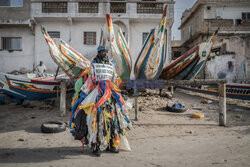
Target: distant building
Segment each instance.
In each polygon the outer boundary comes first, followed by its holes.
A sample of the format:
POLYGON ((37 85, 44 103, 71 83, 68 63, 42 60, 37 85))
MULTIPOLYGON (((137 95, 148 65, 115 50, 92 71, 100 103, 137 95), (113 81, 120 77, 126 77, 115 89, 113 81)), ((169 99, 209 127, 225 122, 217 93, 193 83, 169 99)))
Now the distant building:
POLYGON ((181 44, 181 40, 172 40, 171 43, 171 54, 172 60, 175 60, 181 56, 183 51, 182 50, 181 44))
POLYGON ((41 32, 41 26, 44 26, 52 38, 61 38, 71 45, 75 49, 91 60, 96 54, 96 49, 99 43, 100 33, 100 29, 105 23, 105 14, 110 13, 114 23, 121 27, 129 44, 130 50, 134 63, 143 43, 152 28, 157 27, 162 17, 163 8, 168 5, 167 21, 168 43, 168 57, 171 58, 171 49, 170 45, 174 11, 174 0, 121 0, 117 1, 109 0, 92 1, 86 0, 62 0, 58 1, 54 0, 0 0, 0 36, 1 40, 0 61, 0 72, 7 72, 25 67, 32 70, 41 60, 47 67, 48 71, 54 72, 57 67, 49 55, 49 50, 47 45, 41 32))
POLYGON ((183 14, 180 28, 181 32, 182 49, 186 51, 199 43, 207 40, 217 28, 220 28, 218 36, 212 50, 215 54, 207 63, 206 72, 200 75, 201 78, 227 78, 229 81, 238 80, 250 79, 250 0, 197 0, 197 1, 190 10, 186 10, 183 14))

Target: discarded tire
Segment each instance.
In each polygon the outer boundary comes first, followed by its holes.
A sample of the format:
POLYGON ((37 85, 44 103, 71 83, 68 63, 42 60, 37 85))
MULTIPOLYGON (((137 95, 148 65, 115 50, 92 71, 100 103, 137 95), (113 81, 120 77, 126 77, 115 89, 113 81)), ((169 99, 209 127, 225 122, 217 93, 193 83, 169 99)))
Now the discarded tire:
POLYGON ((187 111, 187 109, 184 105, 183 108, 178 108, 167 106, 166 109, 167 111, 172 112, 181 113, 187 111))
POLYGON ((46 133, 57 133, 62 132, 66 130, 66 124, 64 122, 60 121, 50 121, 42 123, 41 128, 41 132, 46 133))

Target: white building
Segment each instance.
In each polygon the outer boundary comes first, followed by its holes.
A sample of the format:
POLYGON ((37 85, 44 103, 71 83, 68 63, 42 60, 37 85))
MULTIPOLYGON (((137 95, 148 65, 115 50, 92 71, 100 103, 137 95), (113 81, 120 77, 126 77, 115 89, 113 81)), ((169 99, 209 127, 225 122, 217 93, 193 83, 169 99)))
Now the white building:
MULTIPOLYGON (((105 24, 105 14, 110 13, 114 23, 120 26, 124 32, 133 58, 133 63, 134 63, 145 39, 148 32, 159 24, 164 6, 168 4, 168 10, 167 29, 169 38, 168 39, 168 57, 170 57, 171 49, 170 45, 171 37, 171 28, 173 23, 174 5, 174 0, 152 0, 148 1, 144 0, 121 0, 117 1, 103 0, 99 1, 75 0, 62 0, 58 1, 46 0, 30 0, 30 8, 29 6, 30 16, 27 20, 27 24, 21 28, 19 24, 5 24, 1 26, 1 20, 0 23, 0 37, 19 37, 20 44, 18 44, 21 48, 7 50, 5 44, 1 44, 2 49, 0 52, 0 72, 7 72, 25 67, 31 70, 36 65, 42 60, 47 67, 48 71, 52 72, 56 70, 57 66, 50 57, 48 47, 41 32, 41 26, 44 26, 46 29, 53 37, 62 39, 68 43, 75 49, 91 60, 97 53, 96 49, 99 44, 100 32, 101 27, 105 24)), ((29 1, 27 0, 7 0, 10 1, 29 1)))

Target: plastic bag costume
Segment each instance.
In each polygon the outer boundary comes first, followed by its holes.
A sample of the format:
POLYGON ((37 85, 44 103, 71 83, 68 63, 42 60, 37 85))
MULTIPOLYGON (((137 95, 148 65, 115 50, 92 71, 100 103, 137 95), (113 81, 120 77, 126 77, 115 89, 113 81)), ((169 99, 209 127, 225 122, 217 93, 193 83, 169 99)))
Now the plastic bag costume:
POLYGON ((126 131, 129 127, 131 123, 126 111, 125 104, 124 100, 120 92, 119 86, 122 80, 115 74, 115 69, 108 59, 99 54, 99 50, 103 50, 102 46, 98 48, 98 54, 90 66, 84 70, 78 78, 75 84, 75 94, 73 98, 72 105, 72 115, 70 119, 69 126, 72 129, 71 132, 76 140, 81 140, 83 144, 87 145, 88 144, 93 147, 93 145, 97 146, 100 150, 104 150, 110 146, 114 148, 118 149, 120 138, 119 136, 124 136, 126 131))

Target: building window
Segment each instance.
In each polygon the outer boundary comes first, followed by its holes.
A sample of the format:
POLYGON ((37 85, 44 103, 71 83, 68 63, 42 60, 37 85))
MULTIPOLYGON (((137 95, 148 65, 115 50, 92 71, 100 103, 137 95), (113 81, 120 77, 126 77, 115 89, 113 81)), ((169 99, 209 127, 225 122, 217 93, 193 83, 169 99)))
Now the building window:
POLYGON ((22 7, 23 5, 23 0, 0 0, 0 6, 11 7, 22 7))
POLYGON ((21 51, 22 49, 22 38, 20 37, 2 37, 1 40, 1 44, 2 50, 15 51, 15 50, 17 51, 21 51))
POLYGON ((126 2, 111 2, 110 5, 110 13, 126 13, 126 2))
POLYGON ((42 13, 67 13, 67 2, 42 2, 42 13))
POLYGON ((150 34, 148 32, 143 32, 142 37, 142 44, 144 44, 145 40, 146 42, 147 36, 150 34))
POLYGON ((189 35, 190 38, 192 35, 192 27, 193 26, 189 25, 188 29, 189 35))
POLYGON ((242 13, 242 19, 245 20, 250 20, 250 12, 248 13, 242 13))
POLYGON ((78 12, 81 13, 98 13, 98 7, 99 3, 97 2, 79 2, 78 5, 78 12))
POLYGON ((48 35, 49 34, 51 38, 60 38, 60 32, 58 31, 48 31, 48 35))
POLYGON ((96 45, 96 32, 84 32, 84 44, 87 45, 96 45))
POLYGON ((196 29, 199 25, 199 16, 196 16, 195 21, 195 23, 196 29))
POLYGON ((220 11, 216 11, 216 18, 222 18, 222 12, 220 11))
POLYGON ((149 2, 138 2, 137 5, 137 13, 150 14, 162 14, 163 10, 163 3, 149 2))
POLYGON ((185 38, 185 30, 183 30, 182 33, 182 40, 186 39, 185 38))

